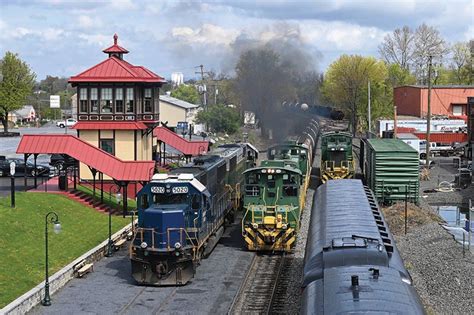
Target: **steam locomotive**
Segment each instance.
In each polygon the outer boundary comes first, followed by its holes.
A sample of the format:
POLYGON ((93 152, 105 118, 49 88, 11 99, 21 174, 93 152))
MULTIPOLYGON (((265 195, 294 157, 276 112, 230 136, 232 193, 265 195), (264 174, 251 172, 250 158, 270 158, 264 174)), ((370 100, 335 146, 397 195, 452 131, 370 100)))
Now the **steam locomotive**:
POLYGON ((224 223, 233 221, 235 211, 240 207, 242 172, 253 166, 259 152, 249 144, 222 145, 208 155, 196 157, 192 163, 176 169, 167 174, 155 174, 150 182, 143 187, 137 195, 138 223, 131 246, 130 253, 133 278, 140 284, 161 286, 166 285, 183 285, 191 280, 201 259, 209 255, 224 232, 224 223))

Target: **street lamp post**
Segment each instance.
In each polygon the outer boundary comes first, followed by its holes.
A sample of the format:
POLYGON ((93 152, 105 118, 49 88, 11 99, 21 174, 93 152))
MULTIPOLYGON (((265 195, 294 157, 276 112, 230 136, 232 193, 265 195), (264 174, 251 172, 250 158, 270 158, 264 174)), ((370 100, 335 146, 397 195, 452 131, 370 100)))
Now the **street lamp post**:
POLYGON ((50 306, 51 302, 49 290, 49 283, 48 262, 48 223, 54 224, 54 231, 57 235, 61 230, 61 225, 59 221, 58 215, 53 211, 46 214, 45 219, 45 293, 44 297, 41 302, 42 306, 50 306))
MULTIPOLYGON (((113 255, 113 251, 112 247, 113 247, 111 236, 112 236, 111 218, 112 212, 111 214, 112 208, 113 207, 109 207, 109 212, 108 210, 109 218, 108 223, 109 231, 109 235, 108 246, 107 250, 106 257, 110 257, 113 255)), ((122 197, 121 193, 119 192, 120 188, 119 187, 116 193, 116 199, 119 206, 120 209, 120 204, 122 197)), ((111 194, 112 188, 115 186, 111 186, 109 189, 109 202, 111 198, 111 194)))

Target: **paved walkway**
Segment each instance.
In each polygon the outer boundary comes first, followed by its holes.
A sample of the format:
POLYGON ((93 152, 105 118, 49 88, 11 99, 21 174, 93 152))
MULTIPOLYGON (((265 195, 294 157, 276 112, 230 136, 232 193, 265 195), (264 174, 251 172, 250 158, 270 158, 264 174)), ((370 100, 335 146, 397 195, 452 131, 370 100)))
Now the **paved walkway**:
POLYGON ((94 272, 81 279, 73 279, 61 290, 52 296, 52 306, 48 307, 38 306, 32 310, 31 314, 177 314, 225 314, 229 308, 233 298, 237 292, 249 266, 253 253, 244 251, 241 246, 239 225, 237 222, 223 238, 208 259, 203 260, 202 264, 197 269, 196 275, 192 282, 182 287, 156 287, 138 286, 131 277, 128 253, 126 248, 116 253, 114 257, 103 259, 94 265, 94 272))

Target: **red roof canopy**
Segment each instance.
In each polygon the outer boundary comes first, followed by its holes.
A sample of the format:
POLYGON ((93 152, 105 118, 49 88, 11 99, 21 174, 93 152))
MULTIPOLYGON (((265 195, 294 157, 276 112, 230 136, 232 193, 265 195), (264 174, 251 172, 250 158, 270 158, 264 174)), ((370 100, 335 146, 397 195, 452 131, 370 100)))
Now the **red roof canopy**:
POLYGON ((156 127, 153 132, 154 136, 156 136, 158 140, 163 142, 171 146, 186 155, 190 155, 194 156, 202 154, 208 151, 209 142, 205 141, 188 141, 172 131, 164 127, 156 127))
POLYGON ((66 154, 82 162, 90 167, 119 181, 149 181, 155 166, 155 162, 151 161, 124 161, 84 141, 72 135, 50 135, 23 135, 17 149, 17 153, 30 154, 66 154))
POLYGON ((104 50, 105 53, 109 53, 109 58, 75 76, 73 76, 69 79, 69 83, 90 82, 131 82, 154 83, 166 83, 166 80, 143 66, 135 66, 122 59, 122 54, 129 53, 126 49, 118 45, 117 44, 117 37, 115 33, 114 38, 114 45, 104 50))
POLYGON ((83 130, 140 130, 146 130, 148 127, 144 123, 140 122, 127 122, 123 121, 119 122, 107 122, 99 121, 101 122, 89 121, 79 121, 70 129, 83 130))

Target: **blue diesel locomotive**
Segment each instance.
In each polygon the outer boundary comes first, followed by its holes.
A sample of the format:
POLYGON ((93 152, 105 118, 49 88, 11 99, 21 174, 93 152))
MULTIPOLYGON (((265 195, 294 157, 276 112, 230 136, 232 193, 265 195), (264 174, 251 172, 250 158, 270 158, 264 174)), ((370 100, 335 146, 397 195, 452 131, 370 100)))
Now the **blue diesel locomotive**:
POLYGON ((258 152, 250 144, 231 144, 218 147, 208 155, 197 157, 192 163, 176 169, 167 174, 155 174, 150 182, 143 187, 137 195, 138 223, 131 246, 130 253, 133 278, 140 284, 161 286, 166 285, 184 285, 193 277, 200 260, 210 254, 224 231, 224 222, 233 220, 235 211, 240 207, 242 172, 255 164, 258 152))

